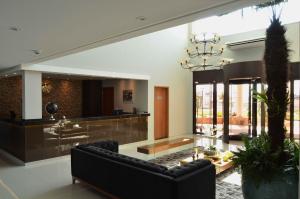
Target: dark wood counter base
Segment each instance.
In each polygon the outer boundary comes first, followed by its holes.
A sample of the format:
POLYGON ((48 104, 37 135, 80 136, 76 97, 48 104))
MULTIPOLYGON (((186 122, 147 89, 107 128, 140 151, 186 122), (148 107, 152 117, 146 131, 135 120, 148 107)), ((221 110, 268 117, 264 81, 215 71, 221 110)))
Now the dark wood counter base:
POLYGON ((119 144, 124 144, 147 140, 148 128, 148 118, 149 114, 139 114, 135 115, 124 115, 93 118, 87 118, 71 119, 62 124, 62 121, 36 121, 38 120, 30 121, 16 122, 0 121, 0 147, 24 162, 24 163, 46 159, 65 155, 69 154, 72 147, 79 144, 90 143, 102 140, 115 140, 119 142, 119 144))

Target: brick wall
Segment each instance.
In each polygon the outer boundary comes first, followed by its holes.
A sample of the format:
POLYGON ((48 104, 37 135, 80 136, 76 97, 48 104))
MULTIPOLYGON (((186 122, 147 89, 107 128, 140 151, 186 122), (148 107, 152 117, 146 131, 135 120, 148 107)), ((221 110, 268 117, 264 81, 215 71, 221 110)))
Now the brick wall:
POLYGON ((55 117, 57 119, 61 118, 64 114, 67 118, 76 118, 81 117, 82 113, 82 81, 80 80, 75 80, 53 79, 49 79, 43 78, 43 83, 45 83, 50 86, 52 88, 49 93, 43 93, 43 118, 47 118, 50 116, 46 113, 45 109, 45 105, 49 102, 54 102, 58 104, 59 108, 59 110, 55 117))
MULTIPOLYGON (((48 118, 49 116, 46 112, 44 106, 49 102, 53 102, 57 103, 59 107, 59 111, 55 116, 55 118, 60 118, 64 115, 68 118, 74 118, 81 117, 82 113, 82 98, 81 100, 82 92, 82 81, 78 80, 48 79, 43 79, 43 83, 47 82, 46 83, 52 87, 50 93, 43 93, 43 97, 42 101, 43 105, 43 118, 48 118)), ((13 111, 17 114, 17 119, 22 119, 22 80, 21 76, 14 76, 16 77, 0 78, 0 119, 6 119, 10 117, 9 111, 13 111)))
POLYGON ((5 119, 6 119, 10 118, 10 114, 9 111, 14 111, 16 114, 17 119, 20 119, 22 116, 22 80, 21 76, 13 76, 15 77, 0 78, 0 118, 5 119))

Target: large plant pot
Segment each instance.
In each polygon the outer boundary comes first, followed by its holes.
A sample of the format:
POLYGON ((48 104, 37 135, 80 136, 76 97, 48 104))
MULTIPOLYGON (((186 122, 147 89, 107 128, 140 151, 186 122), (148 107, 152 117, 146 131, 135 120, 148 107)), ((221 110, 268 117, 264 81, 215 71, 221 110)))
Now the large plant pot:
POLYGON ((244 197, 244 199, 298 199, 298 174, 294 173, 287 173, 289 174, 284 174, 278 175, 271 180, 271 182, 264 182, 257 186, 251 178, 242 177, 242 189, 244 197))

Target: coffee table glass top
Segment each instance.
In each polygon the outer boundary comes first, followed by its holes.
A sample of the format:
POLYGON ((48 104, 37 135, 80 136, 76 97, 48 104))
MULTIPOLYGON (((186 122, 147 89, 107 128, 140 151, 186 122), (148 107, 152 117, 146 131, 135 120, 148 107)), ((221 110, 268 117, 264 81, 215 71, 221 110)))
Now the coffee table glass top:
MULTIPOLYGON (((178 136, 160 140, 156 141, 152 141, 142 142, 126 145, 120 145, 120 153, 130 156, 148 161, 153 161, 153 159, 155 163, 162 161, 163 163, 169 160, 171 163, 173 158, 175 163, 176 161, 176 166, 180 166, 182 161, 186 159, 193 160, 193 154, 199 152, 204 149, 208 149, 210 146, 214 146, 220 157, 223 157, 223 153, 227 151, 236 151, 240 146, 230 144, 226 144, 222 142, 222 140, 199 135, 184 135, 182 136, 178 136), (148 146, 146 148, 149 153, 138 152, 138 147, 148 146), (178 140, 185 144, 178 144, 178 140), (169 145, 173 146, 174 143, 175 147, 169 147, 169 145), (189 140, 186 139, 193 139, 189 140)), ((221 161, 220 164, 224 164, 224 161, 221 161)), ((174 162, 171 166, 175 166, 174 162)))

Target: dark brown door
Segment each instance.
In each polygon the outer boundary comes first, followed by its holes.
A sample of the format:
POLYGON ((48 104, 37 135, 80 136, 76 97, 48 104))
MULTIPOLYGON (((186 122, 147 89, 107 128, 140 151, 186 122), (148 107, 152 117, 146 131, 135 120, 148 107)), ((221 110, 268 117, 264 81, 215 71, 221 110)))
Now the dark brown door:
POLYGON ((167 138, 169 135, 169 91, 167 87, 155 87, 154 96, 155 97, 154 102, 154 138, 157 139, 167 138))
POLYGON ((102 87, 102 81, 94 80, 83 80, 82 83, 82 116, 85 117, 94 117, 99 116, 102 114, 101 99, 102 93, 101 95, 102 87))
POLYGON ((103 115, 112 115, 114 108, 114 87, 103 87, 102 92, 102 109, 103 115))

